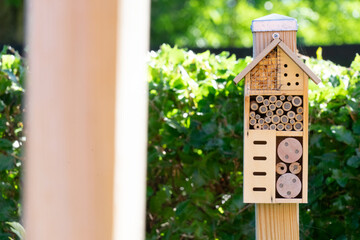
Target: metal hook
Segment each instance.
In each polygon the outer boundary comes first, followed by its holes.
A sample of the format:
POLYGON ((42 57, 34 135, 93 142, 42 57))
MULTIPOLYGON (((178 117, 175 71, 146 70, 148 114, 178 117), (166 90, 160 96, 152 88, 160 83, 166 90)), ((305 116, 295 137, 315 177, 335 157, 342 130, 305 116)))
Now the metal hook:
POLYGON ((274 33, 272 36, 273 39, 278 39, 280 35, 278 34, 280 33, 274 33))

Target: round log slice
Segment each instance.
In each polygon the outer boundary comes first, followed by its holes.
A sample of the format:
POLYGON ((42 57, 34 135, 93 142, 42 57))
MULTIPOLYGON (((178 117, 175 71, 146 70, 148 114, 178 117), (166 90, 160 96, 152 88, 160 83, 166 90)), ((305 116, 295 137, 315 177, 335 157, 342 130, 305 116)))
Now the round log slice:
POLYGON ((277 153, 280 159, 285 162, 288 163, 292 163, 298 161, 302 155, 302 146, 300 142, 297 139, 293 138, 289 137, 291 138, 286 138, 280 142, 280 143, 277 149, 277 153))
POLYGON ((277 192, 283 197, 288 199, 293 198, 294 198, 300 193, 301 189, 301 184, 302 186, 300 179, 295 175, 291 173, 285 173, 278 178, 276 185, 277 192))

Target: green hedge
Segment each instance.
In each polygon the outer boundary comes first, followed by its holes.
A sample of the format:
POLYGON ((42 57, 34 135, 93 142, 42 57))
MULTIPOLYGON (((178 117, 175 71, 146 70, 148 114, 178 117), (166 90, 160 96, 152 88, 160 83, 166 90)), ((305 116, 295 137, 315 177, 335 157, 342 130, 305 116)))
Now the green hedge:
MULTIPOLYGON (((152 52, 149 62, 149 130, 147 212, 147 239, 254 239, 254 208, 252 204, 243 204, 242 200, 243 92, 242 85, 237 86, 232 83, 232 79, 250 62, 252 58, 238 59, 225 53, 216 56, 208 52, 197 54, 165 45, 157 52, 152 52)), ((359 190, 360 144, 360 58, 358 55, 349 70, 324 60, 308 59, 306 63, 324 80, 319 86, 310 83, 309 97, 310 101, 309 204, 300 204, 301 235, 303 239, 357 239, 360 234, 360 194, 359 190)), ((20 177, 22 162, 22 151, 25 140, 22 120, 24 109, 22 99, 24 94, 23 81, 26 69, 22 58, 10 48, 4 48, 0 53, 0 193, 0 239, 7 239, 14 236, 5 222, 19 220, 21 214, 20 195, 21 186, 20 177)))
MULTIPOLYGON (((215 55, 206 52, 199 54, 163 45, 158 52, 151 52, 149 64, 149 125, 147 197, 147 239, 254 239, 254 204, 244 204, 242 200, 243 110, 243 85, 233 85, 232 79, 251 61, 251 58, 239 59, 226 53, 215 55)), ((360 158, 360 102, 360 56, 356 57, 350 69, 335 65, 328 61, 321 60, 319 55, 319 60, 307 58, 306 63, 323 81, 319 86, 309 82, 310 125, 309 152, 309 203, 300 205, 300 225, 302 239, 356 239, 360 234, 360 190, 359 174, 360 158)))
POLYGON ((8 239, 15 236, 11 231, 9 226, 5 222, 19 221, 21 213, 20 197, 21 187, 20 181, 22 160, 23 146, 25 139, 23 135, 23 114, 24 110, 22 102, 24 91, 23 86, 25 71, 24 62, 19 54, 9 47, 4 47, 0 53, 0 194, 0 239, 8 239))

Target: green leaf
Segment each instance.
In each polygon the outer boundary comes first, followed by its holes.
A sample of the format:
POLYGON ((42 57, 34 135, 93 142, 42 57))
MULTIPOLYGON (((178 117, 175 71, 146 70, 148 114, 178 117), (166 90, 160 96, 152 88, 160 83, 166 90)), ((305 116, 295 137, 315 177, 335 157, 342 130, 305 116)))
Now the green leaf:
POLYGON ((7 222, 5 223, 11 226, 11 231, 15 233, 19 238, 21 240, 25 239, 25 230, 21 224, 17 222, 7 222))
POLYGON ((11 150, 12 148, 12 142, 10 140, 2 138, 1 140, 0 138, 0 149, 2 149, 11 150))
POLYGON ((8 76, 11 81, 15 83, 18 83, 18 80, 16 76, 9 70, 3 70, 3 72, 7 73, 8 76))
POLYGON ((10 156, 5 155, 0 153, 0 171, 5 170, 9 170, 13 168, 15 164, 14 163, 14 158, 10 156))
POLYGON ((351 64, 351 68, 353 68, 355 70, 360 71, 360 56, 357 52, 354 60, 351 64))
POLYGON ((187 201, 184 201, 180 203, 176 206, 176 215, 181 215, 184 211, 190 202, 190 200, 185 200, 187 201))
POLYGON ((358 168, 360 165, 360 157, 358 156, 354 156, 350 157, 347 161, 347 165, 352 166, 350 167, 358 168))
POLYGON ((353 130, 354 134, 360 135, 360 120, 359 120, 353 124, 353 130))
POLYGON ((319 47, 316 52, 316 55, 318 60, 322 60, 323 59, 322 54, 322 49, 323 48, 319 47))
POLYGON ((349 145, 353 145, 355 142, 355 140, 350 130, 348 130, 343 126, 332 126, 331 129, 332 133, 334 134, 336 139, 341 142, 343 142, 349 145))
POLYGON ((16 57, 13 55, 8 54, 4 54, 1 56, 2 68, 3 70, 7 70, 12 68, 12 66, 15 62, 16 61, 16 57))
POLYGON ((0 112, 2 112, 5 108, 6 107, 5 103, 1 100, 0 101, 0 112))
POLYGON ((334 169, 333 172, 333 177, 337 182, 340 186, 344 188, 346 185, 348 181, 348 178, 344 172, 345 171, 343 171, 339 169, 334 169))

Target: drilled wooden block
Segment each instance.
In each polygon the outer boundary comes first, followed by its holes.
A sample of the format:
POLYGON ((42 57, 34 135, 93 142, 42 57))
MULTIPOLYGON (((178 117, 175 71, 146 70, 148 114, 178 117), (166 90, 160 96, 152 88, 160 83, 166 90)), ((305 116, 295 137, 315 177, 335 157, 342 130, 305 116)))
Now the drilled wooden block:
POLYGON ((251 203, 271 203, 275 201, 275 174, 276 138, 276 131, 272 130, 262 131, 264 130, 248 130, 245 135, 244 149, 246 149, 244 153, 244 202, 251 203), (263 173, 263 175, 259 175, 259 173, 263 173))
POLYGON ((277 149, 277 153, 280 159, 285 162, 287 163, 291 163, 299 160, 302 155, 302 146, 300 142, 297 139, 293 138, 286 138, 280 143, 277 149))
POLYGON ((300 179, 295 175, 290 173, 285 173, 278 178, 276 185, 277 192, 283 197, 286 198, 295 198, 300 193, 302 184, 301 183, 300 179))

